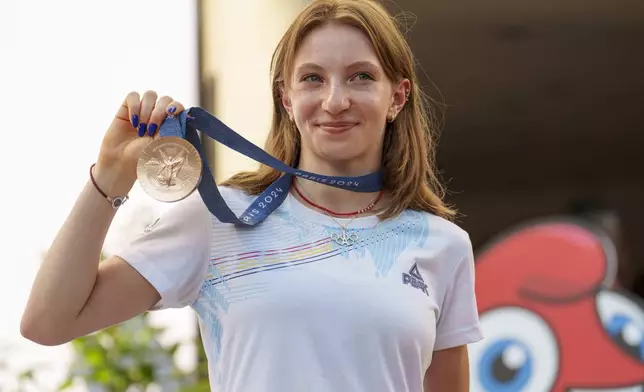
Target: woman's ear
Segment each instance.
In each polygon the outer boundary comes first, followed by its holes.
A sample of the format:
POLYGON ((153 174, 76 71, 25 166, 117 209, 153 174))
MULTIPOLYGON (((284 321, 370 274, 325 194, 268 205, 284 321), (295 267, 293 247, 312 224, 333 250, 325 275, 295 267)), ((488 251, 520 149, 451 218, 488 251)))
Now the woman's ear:
POLYGON ((401 80, 398 84, 394 86, 394 91, 393 93, 391 110, 390 114, 395 118, 398 114, 403 108, 409 97, 411 90, 411 82, 406 78, 401 80))
POLYGON ((280 86, 280 96, 282 104, 287 113, 288 113, 289 119, 293 120, 292 107, 291 102, 286 88, 285 87, 283 83, 281 83, 280 86))

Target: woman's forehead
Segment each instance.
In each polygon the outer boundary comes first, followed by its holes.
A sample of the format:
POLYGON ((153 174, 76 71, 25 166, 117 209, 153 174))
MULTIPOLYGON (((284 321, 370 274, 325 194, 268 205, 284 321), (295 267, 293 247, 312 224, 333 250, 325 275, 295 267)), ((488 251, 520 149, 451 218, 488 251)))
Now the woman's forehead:
POLYGON ((323 68, 338 67, 350 68, 358 65, 380 67, 377 55, 367 35, 358 28, 343 24, 334 23, 319 27, 310 32, 302 41, 297 50, 293 65, 295 70, 303 66, 323 68))

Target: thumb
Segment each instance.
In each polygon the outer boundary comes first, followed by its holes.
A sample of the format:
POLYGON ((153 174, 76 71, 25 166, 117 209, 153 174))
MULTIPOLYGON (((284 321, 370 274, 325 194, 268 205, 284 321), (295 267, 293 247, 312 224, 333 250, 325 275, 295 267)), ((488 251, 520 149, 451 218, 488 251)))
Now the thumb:
POLYGON ((125 154, 131 159, 138 160, 146 146, 147 146, 153 141, 153 137, 145 136, 139 137, 135 135, 128 144, 125 149, 125 154))

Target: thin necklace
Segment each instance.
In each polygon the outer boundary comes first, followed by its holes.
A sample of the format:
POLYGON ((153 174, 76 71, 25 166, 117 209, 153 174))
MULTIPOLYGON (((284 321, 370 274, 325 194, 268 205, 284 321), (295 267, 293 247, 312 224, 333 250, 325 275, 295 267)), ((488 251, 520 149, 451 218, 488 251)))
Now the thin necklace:
MULTIPOLYGON (((331 233, 331 239, 337 244, 343 246, 350 246, 355 244, 361 239, 356 231, 348 231, 347 227, 351 222, 361 214, 373 208, 382 195, 382 191, 368 203, 366 207, 359 210, 355 213, 347 223, 343 225, 339 222, 324 208, 320 208, 323 212, 335 222, 341 229, 340 233, 331 233)), ((299 181, 296 177, 294 183, 294 188, 301 197, 312 205, 318 207, 317 205, 309 201, 309 199, 303 196, 299 190, 297 185, 301 188, 303 192, 306 192, 299 182, 299 181)))
POLYGON ((305 202, 314 207, 325 212, 328 216, 330 214, 336 216, 351 216, 371 210, 380 200, 383 195, 384 191, 381 190, 376 197, 369 202, 366 206, 356 211, 345 213, 341 213, 335 212, 314 202, 305 196, 300 190, 298 186, 299 182, 295 176, 293 182, 294 188, 297 193, 305 202))

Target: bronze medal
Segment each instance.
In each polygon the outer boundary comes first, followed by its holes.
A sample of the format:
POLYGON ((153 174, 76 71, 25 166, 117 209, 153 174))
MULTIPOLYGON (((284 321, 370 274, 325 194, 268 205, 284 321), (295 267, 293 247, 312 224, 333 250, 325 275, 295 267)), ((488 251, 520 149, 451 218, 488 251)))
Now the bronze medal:
POLYGON ((202 160, 198 151, 192 144, 183 138, 171 136, 157 138, 145 147, 138 161, 137 168, 137 176, 139 183, 146 193, 158 201, 167 202, 175 202, 183 199, 190 195, 198 187, 202 173, 202 160))

